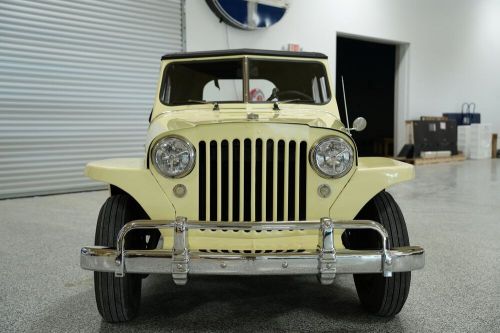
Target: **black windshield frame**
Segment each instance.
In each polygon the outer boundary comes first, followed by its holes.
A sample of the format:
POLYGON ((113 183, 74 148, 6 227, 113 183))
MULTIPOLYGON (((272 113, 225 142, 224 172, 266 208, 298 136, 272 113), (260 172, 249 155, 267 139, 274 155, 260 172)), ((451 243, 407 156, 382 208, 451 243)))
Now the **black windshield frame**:
MULTIPOLYGON (((313 101, 309 102, 304 100, 297 101, 287 101, 296 104, 323 105, 330 103, 332 98, 332 93, 330 87, 328 72, 324 63, 320 61, 312 60, 301 60, 290 58, 271 58, 249 57, 235 57, 237 58, 217 59, 204 59, 173 61, 166 65, 162 73, 160 88, 158 97, 161 103, 171 107, 176 106, 200 104, 205 104, 201 102, 208 104, 218 103, 219 104, 239 104, 243 103, 260 104, 271 104, 276 103, 272 100, 268 101, 249 101, 249 86, 250 76, 249 69, 251 61, 276 62, 282 63, 284 62, 289 63, 312 64, 320 67, 325 79, 324 82, 327 98, 321 103, 313 101), (195 101, 195 99, 189 101, 189 99, 181 102, 170 103, 165 100, 165 95, 167 87, 167 79, 169 71, 173 66, 191 63, 207 63, 226 62, 240 62, 242 71, 241 79, 242 79, 242 100, 220 101, 195 101)), ((280 101, 278 100, 277 102, 287 102, 286 100, 280 101)))

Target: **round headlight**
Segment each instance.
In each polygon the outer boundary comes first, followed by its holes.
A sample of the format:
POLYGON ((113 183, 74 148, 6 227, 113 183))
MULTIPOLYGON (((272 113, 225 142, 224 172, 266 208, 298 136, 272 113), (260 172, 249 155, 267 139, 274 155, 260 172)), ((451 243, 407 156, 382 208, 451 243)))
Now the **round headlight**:
POLYGON ((312 166, 317 172, 320 175, 327 178, 338 178, 343 176, 349 172, 353 164, 353 149, 346 141, 339 137, 327 137, 322 139, 313 146, 310 152, 310 162, 312 166))
POLYGON ((188 141, 182 138, 174 136, 169 136, 158 141, 153 148, 151 154, 152 161, 157 170, 163 175, 170 178, 176 178, 183 177, 190 173, 194 166, 195 162, 195 150, 192 144, 188 141))

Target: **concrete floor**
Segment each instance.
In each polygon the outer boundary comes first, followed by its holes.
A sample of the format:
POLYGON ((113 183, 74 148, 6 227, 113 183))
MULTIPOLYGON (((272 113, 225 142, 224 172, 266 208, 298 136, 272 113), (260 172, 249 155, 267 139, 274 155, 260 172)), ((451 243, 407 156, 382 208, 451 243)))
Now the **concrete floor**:
POLYGON ((111 325, 102 321, 95 306, 92 273, 79 268, 79 247, 92 244, 97 213, 107 194, 103 191, 0 201, 0 332, 47 332, 218 331, 338 331, 483 332, 500 332, 500 161, 485 160, 417 167, 417 180, 391 188, 407 219, 411 242, 426 247, 426 268, 413 274, 411 288, 407 303, 399 315, 389 320, 367 315, 360 308, 351 276, 339 276, 333 286, 320 286, 313 277, 273 277, 251 278, 192 277, 186 287, 175 286, 168 276, 152 276, 145 280, 140 317, 127 324, 111 325))

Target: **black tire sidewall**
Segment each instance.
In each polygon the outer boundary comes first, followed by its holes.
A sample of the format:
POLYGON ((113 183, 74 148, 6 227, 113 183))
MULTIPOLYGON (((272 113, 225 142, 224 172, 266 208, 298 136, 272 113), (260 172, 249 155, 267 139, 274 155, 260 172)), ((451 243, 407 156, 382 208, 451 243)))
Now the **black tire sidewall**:
MULTIPOLYGON (((114 276, 114 273, 98 272, 94 272, 94 280, 96 301, 99 312, 106 322, 120 322, 127 321, 135 317, 138 313, 140 305, 141 291, 141 276, 136 274, 127 274, 123 277, 118 278, 114 276)), ((121 228, 127 223, 133 220, 144 218, 145 213, 132 197, 126 194, 117 194, 108 198, 101 208, 98 218, 95 236, 95 245, 110 247, 116 248, 117 236, 121 228)))
MULTIPOLYGON (((408 296, 411 277, 411 272, 402 272, 398 273, 393 273, 393 277, 387 278, 380 274, 354 274, 354 280, 359 298, 364 308, 371 313, 381 316, 393 316, 400 312, 408 296)), ((394 247, 409 246, 410 244, 406 224, 402 212, 393 197, 387 191, 382 191, 372 198, 356 218, 359 219, 369 219, 380 223, 387 231, 391 248, 394 247)), ((367 243, 373 245, 374 237, 381 247, 380 237, 374 232, 357 233, 357 235, 351 233, 351 237, 353 241, 350 248, 355 249, 363 249, 363 238, 371 238, 367 243)), ((349 243, 349 236, 347 236, 347 243, 349 243)))

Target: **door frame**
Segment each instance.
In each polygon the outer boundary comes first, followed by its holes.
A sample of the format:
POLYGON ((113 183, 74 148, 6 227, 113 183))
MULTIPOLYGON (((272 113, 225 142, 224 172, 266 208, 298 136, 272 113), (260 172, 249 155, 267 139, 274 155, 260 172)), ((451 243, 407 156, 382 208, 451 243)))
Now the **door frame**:
MULTIPOLYGON (((409 95, 410 43, 407 42, 354 34, 345 32, 337 31, 334 42, 335 48, 335 58, 331 64, 333 72, 333 82, 336 82, 337 76, 336 68, 337 48, 337 37, 343 37, 363 41, 394 45, 396 48, 394 99, 394 142, 393 151, 395 156, 399 152, 405 143, 407 143, 405 122, 410 119, 409 104, 409 95)), ((341 89, 341 87, 335 87, 335 89, 341 89)))

